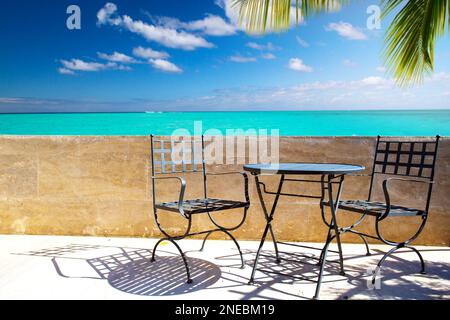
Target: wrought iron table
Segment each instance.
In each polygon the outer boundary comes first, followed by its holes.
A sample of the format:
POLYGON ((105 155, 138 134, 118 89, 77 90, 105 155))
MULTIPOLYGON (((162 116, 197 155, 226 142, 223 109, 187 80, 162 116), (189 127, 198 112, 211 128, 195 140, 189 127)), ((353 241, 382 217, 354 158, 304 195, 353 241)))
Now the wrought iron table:
POLYGON ((343 261, 343 257, 340 236, 341 232, 337 222, 336 215, 345 175, 362 171, 366 168, 358 165, 342 164, 296 163, 282 163, 278 164, 250 164, 244 166, 244 170, 249 172, 254 176, 258 194, 266 221, 266 224, 257 253, 249 283, 253 283, 261 250, 269 231, 275 247, 276 259, 277 264, 281 262, 279 255, 277 243, 271 224, 275 213, 277 204, 280 196, 287 196, 320 199, 320 205, 322 212, 322 217, 324 222, 328 228, 328 233, 326 242, 321 252, 318 265, 320 269, 314 299, 319 297, 320 289, 326 260, 330 243, 335 239, 338 246, 339 259, 341 275, 345 275, 343 261), (282 189, 284 181, 291 181, 309 183, 321 183, 321 196, 299 194, 283 193, 282 189), (265 184, 259 180, 259 175, 279 175, 280 179, 276 193, 268 191, 265 184), (269 214, 264 200, 263 193, 276 196, 269 214), (321 180, 285 178, 290 175, 308 175, 320 176, 321 180), (326 220, 324 210, 324 204, 326 196, 330 205, 331 219, 330 223, 326 220), (337 185, 337 189, 336 196, 333 195, 333 185, 337 185))

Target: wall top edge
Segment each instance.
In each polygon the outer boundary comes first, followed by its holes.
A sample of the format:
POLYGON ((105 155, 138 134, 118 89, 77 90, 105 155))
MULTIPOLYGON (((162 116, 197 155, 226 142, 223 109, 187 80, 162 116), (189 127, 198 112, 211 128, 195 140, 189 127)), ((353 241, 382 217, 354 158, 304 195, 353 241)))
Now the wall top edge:
MULTIPOLYGON (((3 138, 16 138, 20 139, 25 138, 50 138, 48 139, 57 138, 150 138, 150 135, 0 135, 0 139, 3 138)), ((299 135, 297 136, 281 135, 280 138, 336 138, 369 139, 373 139, 377 137, 377 136, 319 136, 301 136, 299 135)), ((395 136, 383 135, 382 138, 402 138, 406 139, 427 138, 433 138, 436 136, 395 136)), ((171 136, 165 135, 153 135, 156 137, 169 137, 171 136)), ((441 136, 441 139, 449 139, 449 136, 441 136)), ((211 136, 214 137, 220 137, 218 136, 211 136)), ((250 136, 253 137, 259 137, 257 136, 250 136)), ((239 138, 242 135, 238 135, 239 138)))

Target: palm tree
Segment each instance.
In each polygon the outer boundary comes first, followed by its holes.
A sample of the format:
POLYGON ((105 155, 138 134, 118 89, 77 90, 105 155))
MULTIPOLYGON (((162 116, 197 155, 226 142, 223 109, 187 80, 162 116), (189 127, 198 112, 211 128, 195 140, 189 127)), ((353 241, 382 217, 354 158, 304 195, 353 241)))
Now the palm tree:
MULTIPOLYGON (((385 47, 383 52, 386 67, 400 85, 416 84, 421 82, 426 74, 432 74, 434 67, 434 47, 436 39, 444 35, 447 23, 450 27, 450 5, 448 0, 379 0, 383 9, 382 18, 384 19, 391 14, 396 14, 386 32, 385 41, 385 47)), ((233 0, 233 5, 238 6, 240 15, 240 24, 245 26, 247 31, 251 33, 264 33, 268 31, 280 31, 287 30, 291 24, 295 10, 295 23, 297 24, 301 21, 321 12, 335 11, 348 4, 351 0, 233 0)))

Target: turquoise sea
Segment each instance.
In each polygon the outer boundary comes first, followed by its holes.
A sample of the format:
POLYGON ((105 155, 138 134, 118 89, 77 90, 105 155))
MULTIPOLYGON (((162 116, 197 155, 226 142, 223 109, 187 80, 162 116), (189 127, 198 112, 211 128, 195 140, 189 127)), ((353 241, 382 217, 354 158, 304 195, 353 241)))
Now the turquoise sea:
POLYGON ((194 134, 194 123, 197 122, 196 134, 202 133, 216 135, 219 131, 223 134, 233 134, 230 129, 253 130, 267 129, 269 133, 271 129, 279 129, 279 135, 286 136, 374 136, 378 135, 401 136, 433 136, 438 134, 450 137, 450 110, 429 110, 427 111, 284 111, 246 112, 183 112, 139 113, 77 113, 55 114, 0 114, 0 134, 22 135, 171 135, 175 130, 183 128, 194 134))

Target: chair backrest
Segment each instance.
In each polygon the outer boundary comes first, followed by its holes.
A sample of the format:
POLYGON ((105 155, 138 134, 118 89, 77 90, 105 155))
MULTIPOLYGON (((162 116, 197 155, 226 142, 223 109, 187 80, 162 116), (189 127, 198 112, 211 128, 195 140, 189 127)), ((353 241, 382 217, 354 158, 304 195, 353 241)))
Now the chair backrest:
POLYGON ((159 174, 190 173, 202 173, 205 171, 204 150, 204 141, 203 137, 172 137, 169 139, 161 139, 157 138, 152 135, 151 138, 152 160, 152 177, 159 174))
MULTIPOLYGON (((368 200, 371 200, 374 178, 377 175, 383 175, 400 176, 408 178, 418 178, 426 180, 433 181, 434 177, 437 153, 440 136, 439 135, 432 141, 419 141, 405 140, 403 141, 386 139, 385 140, 378 136, 376 146, 368 200)), ((432 184, 430 184, 428 192, 428 202, 431 195, 432 184)))
POLYGON ((203 176, 203 185, 204 197, 207 198, 206 164, 205 161, 205 146, 204 137, 172 137, 169 139, 161 139, 151 135, 151 143, 152 177, 152 189, 153 203, 156 204, 156 176, 158 175, 182 173, 201 173, 203 176))

